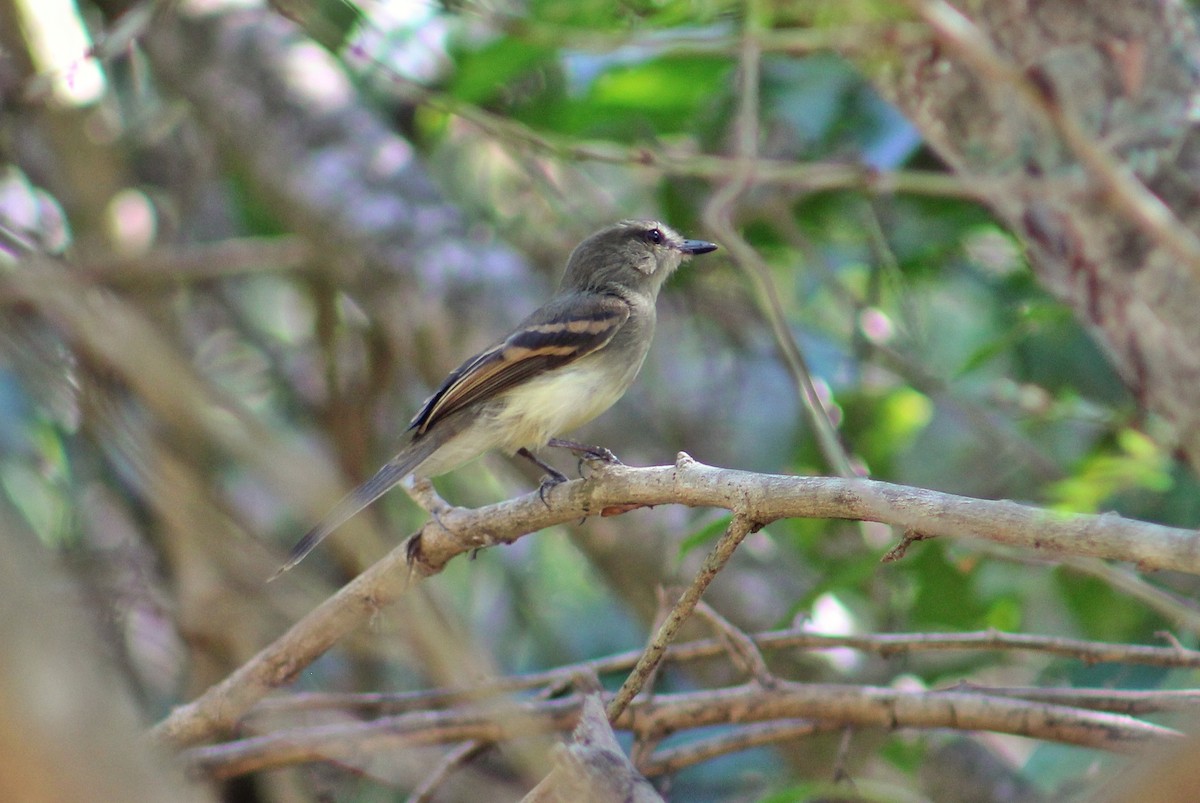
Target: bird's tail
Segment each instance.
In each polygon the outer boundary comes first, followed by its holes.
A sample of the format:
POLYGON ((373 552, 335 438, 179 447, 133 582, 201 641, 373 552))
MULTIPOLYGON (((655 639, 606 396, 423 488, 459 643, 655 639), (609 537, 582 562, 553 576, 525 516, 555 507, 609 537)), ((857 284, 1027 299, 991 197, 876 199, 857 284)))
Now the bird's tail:
POLYGON ((376 474, 356 488, 334 506, 326 516, 300 539, 291 550, 286 561, 269 580, 275 579, 295 566, 330 534, 352 517, 375 501, 412 472, 436 450, 444 439, 435 437, 421 437, 412 441, 392 460, 379 469, 376 474))

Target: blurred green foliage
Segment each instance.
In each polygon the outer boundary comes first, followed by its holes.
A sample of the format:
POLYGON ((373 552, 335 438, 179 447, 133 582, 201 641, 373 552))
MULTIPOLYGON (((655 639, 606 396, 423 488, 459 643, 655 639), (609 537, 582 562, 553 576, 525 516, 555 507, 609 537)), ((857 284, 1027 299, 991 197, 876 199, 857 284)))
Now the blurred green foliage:
MULTIPOLYGON (((1063 511, 1116 512, 1191 527, 1200 516, 1200 487, 1162 445, 1082 326, 1034 282, 1019 245, 981 207, 957 198, 870 195, 859 187, 811 192, 766 185, 754 188, 737 211, 739 230, 768 264, 792 333, 829 391, 828 404, 847 450, 878 479, 982 496, 1025 500, 1063 511)), ((727 153, 739 102, 737 48, 740 4, 534 0, 513 14, 479 15, 471 4, 429 5, 426 18, 384 45, 410 49, 425 26, 446 26, 444 66, 431 87, 446 96, 566 144, 604 143, 727 153)), ((1150 644, 1174 623, 1102 580, 958 542, 916 542, 900 562, 880 566, 879 557, 897 536, 838 521, 793 520, 767 527, 763 563, 794 574, 801 589, 775 585, 776 575, 746 589, 768 613, 758 626, 776 626, 811 614, 818 598, 835 598, 851 613, 853 632, 997 629, 1150 644)), ((506 672, 536 670, 639 647, 646 636, 645 616, 604 571, 586 562, 565 528, 453 565, 437 580, 506 672)), ((937 169, 913 130, 879 98, 854 64, 819 49, 811 55, 765 54, 762 63, 758 118, 762 154, 776 160, 868 165, 879 170, 937 169)), ((202 372, 260 416, 293 428, 311 425, 294 390, 272 384, 268 366, 288 365, 294 350, 312 346, 319 313, 302 281, 270 277, 228 282, 223 292, 246 326, 242 337, 212 341, 197 353, 202 372)), ((78 529, 65 494, 73 473, 70 429, 39 414, 15 374, 0 370, 0 489, 49 543, 66 544, 78 529)), ((722 442, 725 421, 678 429, 690 439, 679 443, 647 428, 663 461, 677 448, 719 454, 730 462, 781 472, 824 473, 829 469, 796 405, 747 387, 742 400, 761 414, 722 442), (772 466, 755 464, 764 453, 784 456, 772 466)), ((497 160, 541 192, 532 162, 543 158, 586 203, 613 196, 660 212, 680 229, 699 233, 712 186, 699 178, 639 173, 638 165, 557 164, 553 155, 499 138, 497 160)), ((693 316, 700 343, 732 351, 736 365, 772 363, 777 387, 790 387, 744 277, 727 263, 708 274, 679 277, 680 300, 665 316, 693 316)), ((900 673, 927 685, 951 683, 977 672, 1016 683, 1081 682, 1083 670, 1070 662, 1005 654, 894 657, 848 667, 803 662, 808 677, 845 682, 888 682, 900 673)), ((732 787, 746 778, 745 800, 794 801, 822 799, 830 790, 819 779, 796 785, 784 758, 757 751, 722 760, 720 773, 732 787)), ((686 512, 646 526, 668 527, 662 581, 684 578, 729 521, 686 512)), ((1039 745, 1026 753, 1026 772, 1048 788, 1083 773, 1093 753, 1039 745)), ((276 235, 278 223, 235 171, 224 177, 239 235, 276 235)), ((767 4, 779 34, 803 18, 809 34, 862 22, 828 4, 767 4)), ((420 146, 433 166, 454 144, 453 114, 416 115, 420 146)), ((923 755, 921 746, 897 736, 878 749, 893 772, 912 777, 923 755)), ((480 484, 484 469, 445 479, 446 495, 465 504, 507 486, 480 484)), ((388 19, 366 7, 333 20, 351 50, 362 29, 386 29, 388 19)), ((723 799, 703 766, 679 777, 689 800, 723 799)), ((447 169, 438 176, 451 196, 509 195, 509 187, 464 183, 447 169)), ((341 336, 369 328, 346 302, 335 313, 341 336)), ((499 210, 490 222, 522 243, 538 234, 508 227, 499 210)), ((1179 682, 1186 672, 1141 676, 1146 688, 1179 682)), ((1191 578, 1167 578, 1162 582, 1184 596, 1199 592, 1191 578)), ((344 674, 345 666, 329 660, 306 683, 344 674)), ((406 669, 389 668, 385 682, 400 688, 414 683, 406 669)), ((671 390, 646 389, 653 405, 668 407, 671 390)), ((389 514, 409 525, 418 519, 389 499, 389 514)), ((864 799, 907 799, 858 785, 864 799)), ((646 520, 617 520, 632 540, 646 520)), ((720 358, 679 369, 700 376, 720 358)), ((1185 645, 1195 644, 1194 634, 1173 630, 1185 645)), ((387 70, 384 52, 367 70, 387 70)))
MULTIPOLYGON (((1195 507, 1171 514, 1166 497, 1196 498, 1196 482, 1144 433, 1130 398, 1099 351, 1071 315, 1033 281, 1020 246, 978 206, 959 199, 915 196, 871 197, 853 189, 807 193, 765 188, 738 211, 743 234, 769 263, 792 328, 817 376, 830 384, 832 405, 845 445, 877 478, 991 497, 1023 499, 1060 509, 1087 512, 1114 510, 1179 524, 1195 522, 1195 507)), ((737 18, 680 2, 658 6, 534 3, 503 33, 454 48, 447 91, 561 142, 598 141, 664 147, 687 140, 713 152, 726 152, 739 99, 736 52, 714 53, 697 44, 726 34, 737 18), (596 43, 611 32, 611 50, 596 43)), ((778 549, 813 572, 804 592, 776 601, 777 623, 807 612, 822 595, 832 595, 853 612, 856 629, 893 631, 997 629, 1149 643, 1169 622, 1102 581, 1072 572, 1028 565, 958 543, 918 542, 901 562, 881 568, 878 549, 846 523, 800 520, 775 523, 767 531, 778 549)), ((767 53, 760 64, 760 149, 775 159, 869 164, 880 169, 930 169, 934 164, 909 126, 878 97, 853 64, 819 51, 808 57, 767 53)), ((1036 683, 1039 671, 1072 674, 1061 662, 974 655, 936 659, 897 659, 891 664, 929 684, 947 683, 982 670, 1036 683)), ((663 177, 651 188, 673 222, 686 228, 702 218, 709 192, 693 179, 663 177)), ((783 471, 824 472, 827 467, 807 427, 799 427, 783 471)), ((677 539, 679 560, 694 559, 717 538, 729 519, 710 520, 677 539)), ((828 790, 791 786, 761 800, 815 800, 828 790)), ((886 754, 909 773, 919 762, 893 742, 886 754)), ((690 294, 705 294, 706 283, 695 275, 682 278, 690 294)), ((779 429, 768 416, 755 438, 768 442, 779 429)), ((1087 761, 1077 752, 1066 751, 1077 773, 1087 761)), ((772 10, 782 32, 789 16, 781 6, 772 10)), ((868 22, 835 14, 830 26, 868 22)), ((625 619, 619 603, 608 603, 619 622, 625 619)), ((739 325, 762 331, 763 323, 745 319, 739 325)), ((1058 771, 1047 789, 1071 774, 1058 771)))

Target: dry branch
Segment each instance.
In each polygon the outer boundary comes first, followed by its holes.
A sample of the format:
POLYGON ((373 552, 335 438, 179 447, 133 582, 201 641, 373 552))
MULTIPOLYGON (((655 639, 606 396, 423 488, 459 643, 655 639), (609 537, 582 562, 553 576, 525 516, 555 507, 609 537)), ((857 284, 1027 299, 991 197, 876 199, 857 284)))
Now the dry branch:
MULTIPOLYGON (((633 732, 640 739, 654 739, 683 730, 713 726, 804 719, 833 727, 938 728, 991 731, 1107 750, 1129 751, 1146 742, 1174 738, 1177 732, 1121 715, 969 691, 903 691, 889 688, 830 684, 809 684, 781 681, 766 689, 756 683, 737 687, 675 694, 660 694, 649 700, 635 699, 613 725, 633 732)), ((422 745, 449 744, 472 740, 505 741, 542 732, 563 731, 576 726, 583 702, 579 696, 564 699, 467 705, 454 710, 405 713, 369 721, 297 728, 185 751, 185 758, 196 768, 221 778, 309 761, 348 759, 370 751, 406 749, 422 745)))
POLYGON ((222 682, 175 711, 155 728, 156 735, 178 745, 193 744, 231 730, 253 704, 283 684, 380 608, 396 600, 408 586, 409 568, 425 575, 436 573, 454 556, 480 548, 509 542, 547 527, 614 510, 671 503, 731 509, 758 525, 789 517, 852 519, 883 522, 932 536, 979 538, 1056 555, 1083 555, 1136 562, 1143 567, 1200 573, 1200 533, 1126 519, 1109 513, 1100 516, 1058 513, 1007 501, 987 501, 861 479, 765 475, 701 465, 682 453, 674 466, 643 468, 599 465, 593 477, 556 486, 542 502, 537 493, 474 510, 455 508, 430 521, 406 544, 387 555, 222 682))
MULTIPOLYGON (((760 651, 853 649, 886 657, 948 651, 1017 651, 1059 656, 1088 663, 1118 663, 1175 668, 1200 669, 1200 651, 1169 647, 1108 643, 989 630, 960 633, 868 634, 841 636, 809 632, 801 629, 787 629, 748 635, 748 641, 760 651)), ((447 707, 487 694, 545 689, 562 690, 578 678, 630 671, 643 652, 633 650, 538 672, 480 682, 465 691, 445 688, 409 692, 327 693, 303 692, 265 699, 249 713, 270 716, 334 710, 359 715, 395 714, 409 711, 447 707)), ((696 640, 669 647, 664 661, 680 663, 716 657, 730 652, 726 638, 696 640)), ((1185 705, 1194 692, 1137 692, 1148 696, 1143 700, 1166 706, 1185 705)), ((1087 697, 1086 689, 1041 690, 1056 695, 1053 701, 1060 702, 1074 694, 1087 697)), ((1020 692, 986 687, 984 692, 1033 699, 1042 699, 1020 692)), ((1133 692, 1112 692, 1124 701, 1133 692)), ((1139 712, 1117 708, 1122 714, 1139 712)), ((1085 708, 1084 703, 1070 702, 1085 708)))
POLYGON ((594 477, 557 486, 548 505, 541 505, 537 493, 473 511, 457 508, 424 526, 408 549, 422 574, 435 574, 454 556, 473 549, 511 542, 530 531, 611 510, 667 504, 723 508, 740 513, 760 526, 784 518, 828 518, 880 522, 928 536, 980 539, 1036 551, 1049 556, 1084 556, 1133 562, 1144 570, 1165 569, 1200 574, 1200 532, 1127 519, 1115 514, 1089 515, 1057 512, 1003 500, 982 500, 870 480, 757 474, 703 465, 681 452, 674 467, 634 468, 622 466, 598 466, 594 477))

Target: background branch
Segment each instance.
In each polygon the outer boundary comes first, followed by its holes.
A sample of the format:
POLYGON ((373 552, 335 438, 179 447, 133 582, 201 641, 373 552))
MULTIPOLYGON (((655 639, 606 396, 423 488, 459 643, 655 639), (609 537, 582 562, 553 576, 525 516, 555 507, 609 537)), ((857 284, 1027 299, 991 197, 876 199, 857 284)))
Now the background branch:
MULTIPOLYGON (((1144 743, 1178 737, 1177 732, 1121 715, 969 691, 904 692, 885 688, 780 682, 767 689, 758 684, 686 693, 662 693, 632 703, 612 722, 615 728, 632 730, 639 739, 704 727, 799 718, 836 723, 836 727, 943 728, 986 730, 1108 750, 1129 751, 1144 743)), ((194 768, 223 777, 315 760, 332 760, 362 752, 473 740, 506 741, 542 731, 574 728, 582 708, 581 697, 546 701, 493 703, 480 707, 468 706, 446 711, 426 711, 382 717, 368 722, 295 728, 215 745, 189 748, 184 755, 194 768)))

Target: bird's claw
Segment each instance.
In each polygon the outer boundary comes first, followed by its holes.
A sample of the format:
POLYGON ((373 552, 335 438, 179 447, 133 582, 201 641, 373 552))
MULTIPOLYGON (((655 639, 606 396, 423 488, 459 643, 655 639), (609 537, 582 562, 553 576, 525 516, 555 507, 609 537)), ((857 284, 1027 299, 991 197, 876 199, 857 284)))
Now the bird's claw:
POLYGON ((581 454, 581 459, 607 463, 618 465, 623 465, 613 452, 607 448, 603 447, 593 447, 587 451, 581 454))
POLYGON ((543 504, 548 508, 551 507, 546 497, 547 492, 568 480, 566 476, 558 472, 554 472, 543 477, 540 483, 538 491, 539 497, 543 504))
POLYGON ((623 465, 611 450, 603 447, 588 447, 587 449, 577 452, 578 456, 577 471, 580 477, 585 477, 583 470, 585 464, 590 463, 603 463, 609 465, 623 465))
POLYGON ((589 445, 563 439, 554 438, 549 441, 548 445, 559 448, 564 448, 579 456, 581 461, 589 461, 600 462, 618 465, 622 465, 621 461, 616 457, 612 451, 604 447, 589 445))

